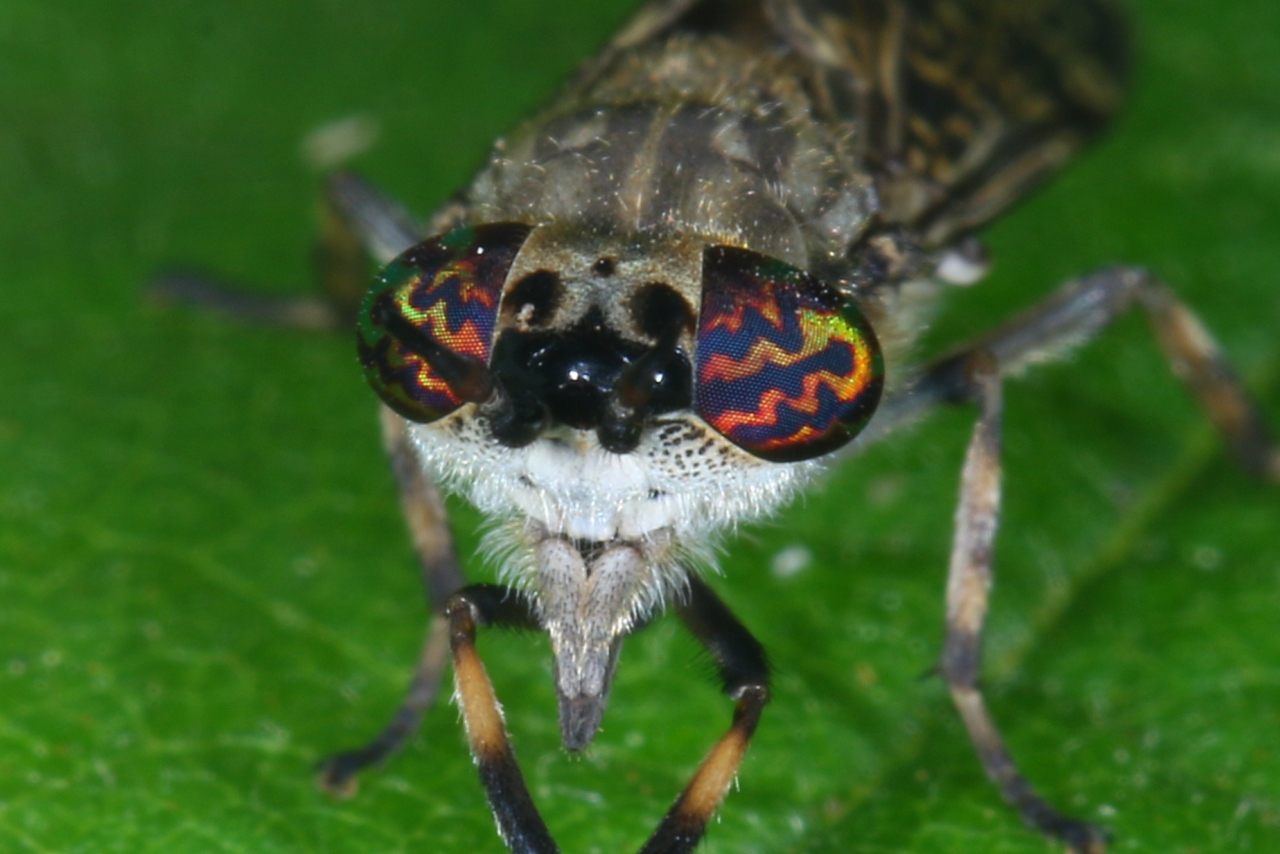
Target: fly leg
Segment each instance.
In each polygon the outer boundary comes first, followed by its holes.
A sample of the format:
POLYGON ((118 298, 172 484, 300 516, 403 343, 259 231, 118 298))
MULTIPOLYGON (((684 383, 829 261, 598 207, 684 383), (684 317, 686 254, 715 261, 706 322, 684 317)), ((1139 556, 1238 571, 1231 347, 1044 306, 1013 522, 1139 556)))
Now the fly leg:
POLYGON ((1063 840, 1076 854, 1096 854, 1105 850, 1106 836, 1101 829, 1062 814, 1040 797, 1018 770, 985 703, 979 683, 982 633, 987 613, 992 577, 993 547, 1000 509, 1002 389, 999 368, 990 352, 978 349, 956 366, 965 370, 969 395, 978 402, 980 413, 964 461, 946 593, 946 637, 940 669, 987 775, 1027 824, 1048 836, 1063 840))
POLYGON ((477 627, 483 625, 517 628, 538 628, 538 622, 532 603, 520 592, 497 586, 478 584, 459 590, 446 605, 450 647, 453 657, 457 700, 461 708, 467 739, 501 837, 514 854, 558 854, 559 850, 533 802, 512 748, 493 687, 475 646, 477 627))
POLYGON ((723 799, 739 768, 769 697, 768 663, 763 647, 737 619, 703 581, 690 577, 688 600, 678 606, 679 615, 690 631, 712 656, 722 682, 722 691, 736 702, 731 727, 710 752, 639 854, 680 854, 693 850, 704 835, 708 822, 723 799))
POLYGON ((271 296, 197 272, 180 270, 158 274, 148 287, 151 294, 160 300, 188 304, 234 318, 263 324, 320 331, 344 331, 353 325, 357 308, 370 283, 370 260, 383 265, 417 241, 421 229, 397 203, 354 173, 338 172, 326 177, 320 201, 319 232, 312 249, 313 263, 321 293, 298 297, 271 296))
POLYGON ((399 750, 418 728, 423 714, 435 702, 448 656, 448 623, 444 616, 444 603, 466 583, 455 553, 444 504, 436 487, 424 473, 410 444, 405 421, 384 407, 382 414, 384 442, 399 488, 402 507, 419 560, 422 578, 428 601, 436 609, 430 619, 413 678, 403 700, 384 730, 367 745, 331 756, 321 763, 319 777, 321 786, 335 795, 346 796, 354 793, 357 775, 366 768, 380 763, 399 750))
POLYGON ((1105 835, 1096 827, 1062 815, 1038 796, 1016 767, 987 708, 978 684, 982 635, 992 577, 993 545, 1000 504, 1002 379, 1051 358, 1088 339, 1135 304, 1143 309, 1173 371, 1199 400, 1243 469, 1257 476, 1280 481, 1280 453, 1259 410, 1198 319, 1160 282, 1142 269, 1111 268, 1069 284, 1029 311, 959 350, 930 364, 906 391, 887 401, 872 431, 882 434, 938 405, 977 402, 981 411, 965 460, 947 588, 947 634, 940 668, 988 776, 1029 825, 1068 844, 1073 851, 1090 854, 1105 850, 1105 835))
MULTIPOLYGON (((532 605, 521 593, 487 585, 472 585, 455 594, 447 607, 457 690, 469 744, 502 838, 514 854, 556 854, 559 850, 532 801, 510 743, 492 685, 475 648, 476 627, 482 624, 529 628, 538 626, 532 605)), ((640 854, 686 854, 695 848, 733 780, 768 699, 768 669, 761 646, 702 582, 690 579, 690 599, 679 607, 680 616, 697 639, 709 650, 717 664, 727 694, 737 702, 730 729, 713 748, 642 849, 640 854)))
POLYGON ((968 385, 964 374, 970 354, 981 349, 991 353, 1002 376, 1016 375, 1035 363, 1052 360, 1089 339, 1135 305, 1142 309, 1175 375, 1188 387, 1214 423, 1240 466, 1254 476, 1280 482, 1280 451, 1260 411, 1200 320, 1166 285, 1144 269, 1115 266, 1070 283, 1030 310, 954 352, 930 364, 907 390, 886 401, 868 431, 870 441, 940 404, 964 402, 968 385))

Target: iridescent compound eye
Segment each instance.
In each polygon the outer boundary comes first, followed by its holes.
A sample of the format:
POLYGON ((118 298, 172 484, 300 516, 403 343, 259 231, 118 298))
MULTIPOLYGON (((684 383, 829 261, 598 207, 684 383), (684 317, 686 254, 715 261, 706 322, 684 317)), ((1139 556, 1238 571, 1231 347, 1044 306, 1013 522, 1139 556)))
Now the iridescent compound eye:
POLYGON ((419 243, 396 258, 381 273, 362 305, 357 332, 358 355, 371 386, 388 406, 411 421, 428 422, 441 418, 468 402, 483 403, 493 392, 493 378, 488 368, 498 308, 506 275, 532 227, 505 222, 455 230, 419 243))
POLYGON ((703 291, 696 341, 694 408, 698 415, 734 444, 757 457, 776 462, 792 462, 812 458, 844 445, 862 429, 875 409, 883 387, 883 362, 873 331, 858 309, 838 292, 803 271, 763 255, 736 247, 714 246, 704 251, 702 279, 703 291))

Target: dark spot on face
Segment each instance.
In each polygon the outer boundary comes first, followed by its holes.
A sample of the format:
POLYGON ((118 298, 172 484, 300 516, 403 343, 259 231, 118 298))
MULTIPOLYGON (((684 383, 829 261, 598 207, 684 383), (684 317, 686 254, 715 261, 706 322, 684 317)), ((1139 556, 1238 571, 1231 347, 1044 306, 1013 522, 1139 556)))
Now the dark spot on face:
POLYGON ((616 263, 614 259, 609 257, 601 257, 595 261, 592 269, 596 276, 603 278, 608 278, 614 275, 616 268, 616 263))
POLYGON ((549 321, 554 314, 560 302, 563 288, 558 273, 546 270, 538 270, 526 276, 511 287, 504 300, 504 311, 520 317, 530 326, 542 325, 549 321), (525 306, 532 306, 531 313, 525 306))
POLYGON ((634 321, 642 333, 655 339, 672 339, 685 327, 692 328, 693 312, 683 297, 670 286, 664 283, 656 282, 644 285, 632 297, 630 307, 634 321))

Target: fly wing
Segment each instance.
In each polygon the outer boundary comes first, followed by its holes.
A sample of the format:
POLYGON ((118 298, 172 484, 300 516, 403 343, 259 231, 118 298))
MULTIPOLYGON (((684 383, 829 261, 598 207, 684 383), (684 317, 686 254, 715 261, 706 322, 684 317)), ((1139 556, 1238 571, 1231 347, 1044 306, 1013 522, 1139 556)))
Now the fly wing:
POLYGON ((851 121, 857 143, 877 181, 885 224, 912 229, 926 245, 943 245, 991 220, 1057 170, 1115 114, 1124 98, 1128 46, 1126 23, 1107 0, 765 0, 766 15, 785 42, 813 64, 818 105, 838 121, 851 121))

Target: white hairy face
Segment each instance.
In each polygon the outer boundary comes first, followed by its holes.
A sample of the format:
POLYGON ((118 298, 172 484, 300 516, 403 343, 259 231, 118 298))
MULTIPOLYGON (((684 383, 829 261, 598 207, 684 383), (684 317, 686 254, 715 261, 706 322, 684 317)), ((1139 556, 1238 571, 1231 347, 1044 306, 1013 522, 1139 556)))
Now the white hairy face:
MULTIPOLYGON (((557 427, 522 448, 510 448, 492 440, 484 420, 468 407, 436 423, 410 427, 417 449, 428 472, 448 489, 462 495, 493 520, 521 522, 521 545, 532 550, 541 539, 558 537, 577 542, 606 543, 621 541, 635 545, 657 566, 665 565, 680 551, 700 554, 713 535, 741 521, 758 518, 775 510, 800 488, 816 469, 818 463, 780 464, 762 461, 738 449, 692 414, 667 416, 646 429, 636 450, 622 455, 602 449, 594 432, 557 427)), ((525 562, 502 568, 514 583, 526 582, 518 575, 525 562)))

